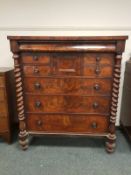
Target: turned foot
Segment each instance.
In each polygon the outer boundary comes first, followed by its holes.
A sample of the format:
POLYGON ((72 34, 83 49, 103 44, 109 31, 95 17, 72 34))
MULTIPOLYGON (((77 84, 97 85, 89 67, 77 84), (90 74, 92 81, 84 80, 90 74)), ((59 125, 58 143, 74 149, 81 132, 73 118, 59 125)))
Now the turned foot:
POLYGON ((22 133, 20 130, 19 137, 19 143, 22 149, 23 150, 29 149, 28 148, 28 133, 26 131, 22 131, 22 133))
POLYGON ((109 153, 113 153, 115 151, 116 145, 116 135, 114 134, 109 134, 107 138, 106 147, 106 151, 109 153))

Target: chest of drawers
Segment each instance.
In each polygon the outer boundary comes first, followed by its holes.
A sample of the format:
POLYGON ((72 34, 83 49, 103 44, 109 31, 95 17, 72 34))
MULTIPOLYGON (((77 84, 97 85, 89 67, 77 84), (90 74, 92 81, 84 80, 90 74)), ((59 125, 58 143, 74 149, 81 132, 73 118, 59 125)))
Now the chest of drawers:
POLYGON ((13 83, 14 85, 13 79, 14 81, 13 76, 14 78, 13 69, 11 68, 7 68, 1 67, 0 70, 0 136, 3 137, 4 140, 9 143, 11 142, 11 121, 12 121, 14 117, 14 113, 12 109, 13 101, 12 96, 13 98, 13 83))
POLYGON ((120 74, 120 65, 122 57, 122 51, 123 53, 127 36, 89 37, 51 37, 29 36, 8 36, 13 54, 15 70, 18 115, 20 126, 19 140, 23 149, 28 148, 28 135, 42 135, 46 134, 51 135, 73 135, 96 136, 103 136, 107 137, 106 147, 108 152, 113 152, 115 147, 115 142, 116 138, 115 131, 115 123, 117 108, 120 74))

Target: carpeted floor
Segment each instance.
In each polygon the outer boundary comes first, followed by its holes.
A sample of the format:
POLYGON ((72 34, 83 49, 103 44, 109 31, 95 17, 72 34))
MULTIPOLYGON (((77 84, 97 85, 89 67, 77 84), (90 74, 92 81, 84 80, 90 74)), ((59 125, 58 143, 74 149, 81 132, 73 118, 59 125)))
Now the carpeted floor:
POLYGON ((1 139, 0 142, 0 175, 131 175, 131 143, 129 144, 121 132, 117 130, 117 148, 115 154, 106 154, 104 144, 105 139, 83 138, 73 138, 49 137, 33 138, 29 148, 27 151, 22 151, 19 147, 17 139, 14 140, 13 144, 9 145, 5 144, 1 139))

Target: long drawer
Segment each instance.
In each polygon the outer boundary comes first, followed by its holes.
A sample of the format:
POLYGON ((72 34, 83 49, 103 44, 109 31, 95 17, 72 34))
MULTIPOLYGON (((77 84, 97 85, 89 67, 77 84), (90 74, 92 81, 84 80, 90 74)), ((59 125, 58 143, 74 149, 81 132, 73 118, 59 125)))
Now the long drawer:
POLYGON ((28 114, 27 117, 27 127, 28 131, 32 131, 52 133, 56 132, 57 133, 67 133, 72 132, 79 133, 95 133, 99 134, 100 133, 104 133, 108 132, 109 120, 109 118, 104 116, 98 115, 40 115, 28 114))
POLYGON ((54 77, 48 78, 39 78, 41 77, 36 78, 32 77, 33 78, 24 78, 24 88, 26 93, 45 94, 78 94, 87 95, 85 94, 94 95, 109 95, 111 94, 112 84, 112 79, 94 79, 76 78, 52 78, 54 77))
POLYGON ((66 96, 60 95, 44 95, 46 96, 38 95, 26 95, 25 97, 26 111, 29 112, 37 112, 35 113, 42 112, 60 112, 79 113, 98 113, 107 114, 109 113, 110 99, 108 96, 101 97, 91 96, 90 97, 86 96, 70 96, 64 95, 66 96))

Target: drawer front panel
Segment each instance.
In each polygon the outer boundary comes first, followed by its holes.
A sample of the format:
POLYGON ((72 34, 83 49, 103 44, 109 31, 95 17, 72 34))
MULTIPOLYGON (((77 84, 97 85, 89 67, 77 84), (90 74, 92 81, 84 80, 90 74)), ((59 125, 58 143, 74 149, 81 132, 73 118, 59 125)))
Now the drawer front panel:
POLYGON ((45 76, 50 75, 51 70, 50 67, 51 66, 45 66, 47 65, 43 66, 39 66, 35 65, 31 66, 30 65, 27 65, 23 66, 23 75, 26 76, 45 76))
POLYGON ((108 126, 109 120, 108 118, 103 116, 99 116, 77 115, 73 116, 75 115, 33 115, 31 114, 27 116, 27 127, 29 131, 33 131, 50 132, 67 132, 86 133, 104 133, 108 132, 108 126))
POLYGON ((3 116, 0 116, 0 132, 4 132, 4 131, 8 130, 8 124, 7 117, 3 116))
POLYGON ((5 77, 0 77, 0 87, 5 87, 5 86, 4 83, 5 85, 4 78, 5 77))
POLYGON ((99 53, 88 53, 84 55, 84 65, 93 64, 99 64, 97 63, 101 64, 112 65, 114 64, 114 54, 99 53))
POLYGON ((81 75, 81 55, 76 53, 69 53, 63 54, 65 53, 61 53, 57 54, 54 54, 53 57, 53 65, 52 74, 55 75, 64 75, 79 76, 81 75))
POLYGON ((5 92, 4 88, 1 88, 0 86, 0 101, 5 101, 5 92))
POLYGON ((97 79, 73 78, 42 78, 38 77, 40 78, 24 78, 24 88, 26 92, 30 93, 41 94, 41 93, 46 94, 79 94, 88 95, 86 94, 93 95, 111 95, 112 81, 111 79, 97 79))
POLYGON ((106 65, 93 65, 95 66, 91 65, 84 65, 83 72, 84 76, 93 77, 106 77, 104 78, 108 77, 112 77, 113 75, 113 67, 106 65))
POLYGON ((110 99, 109 97, 97 97, 91 96, 93 97, 72 96, 55 96, 57 95, 49 96, 33 96, 30 95, 26 96, 25 100, 27 112, 62 112, 81 113, 104 113, 105 114, 109 113, 109 109, 110 99))
POLYGON ((22 63, 27 63, 40 64, 40 63, 45 64, 49 64, 50 62, 50 55, 47 53, 22 53, 21 55, 22 59, 22 63))

